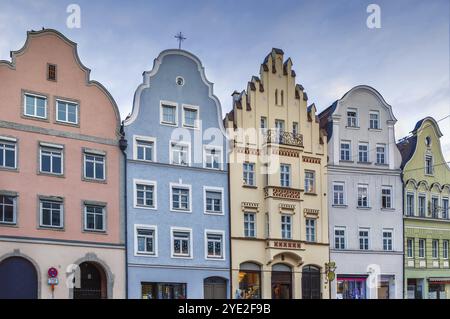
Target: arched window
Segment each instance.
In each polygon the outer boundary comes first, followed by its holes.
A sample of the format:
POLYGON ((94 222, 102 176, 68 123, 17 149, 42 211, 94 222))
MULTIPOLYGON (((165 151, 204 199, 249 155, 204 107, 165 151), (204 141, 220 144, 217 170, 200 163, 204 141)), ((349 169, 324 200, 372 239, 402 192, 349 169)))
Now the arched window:
POLYGON ((239 275, 238 277, 239 281, 239 285, 240 295, 235 297, 242 299, 261 299, 261 267, 254 263, 248 262, 240 264, 239 275))
POLYGON ((271 280, 272 294, 272 299, 292 299, 292 272, 291 267, 285 264, 280 263, 272 266, 271 280))
POLYGON ((281 105, 284 105, 284 92, 285 91, 281 90, 281 97, 280 95, 281 99, 281 105))
POLYGON ((278 91, 276 88, 275 93, 275 105, 278 105, 278 91))

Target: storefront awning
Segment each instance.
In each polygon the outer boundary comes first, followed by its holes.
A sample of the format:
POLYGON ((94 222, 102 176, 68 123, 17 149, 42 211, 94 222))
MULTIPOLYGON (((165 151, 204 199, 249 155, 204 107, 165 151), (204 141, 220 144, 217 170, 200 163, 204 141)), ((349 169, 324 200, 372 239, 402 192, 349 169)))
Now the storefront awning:
POLYGON ((450 277, 431 277, 427 279, 430 283, 437 284, 450 284, 450 277))

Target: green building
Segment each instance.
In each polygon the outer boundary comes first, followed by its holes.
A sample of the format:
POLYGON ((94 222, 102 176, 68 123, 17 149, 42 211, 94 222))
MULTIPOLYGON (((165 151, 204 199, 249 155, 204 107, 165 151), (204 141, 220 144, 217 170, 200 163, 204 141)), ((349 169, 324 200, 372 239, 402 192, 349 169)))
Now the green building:
POLYGON ((402 162, 404 194, 404 273, 405 277, 404 284, 405 299, 450 299, 450 279, 449 256, 450 230, 449 204, 450 192, 450 169, 443 155, 439 138, 443 136, 436 121, 430 116, 417 123, 410 137, 404 138, 399 142, 398 147, 402 155, 402 162))

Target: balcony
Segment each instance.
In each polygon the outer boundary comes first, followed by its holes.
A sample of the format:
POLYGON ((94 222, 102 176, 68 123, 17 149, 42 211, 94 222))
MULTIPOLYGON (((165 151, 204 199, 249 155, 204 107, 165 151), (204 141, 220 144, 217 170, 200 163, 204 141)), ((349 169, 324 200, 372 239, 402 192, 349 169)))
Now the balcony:
POLYGON ((267 130, 264 134, 264 143, 270 144, 269 143, 299 147, 303 147, 303 135, 299 134, 294 134, 294 133, 276 130, 267 130))

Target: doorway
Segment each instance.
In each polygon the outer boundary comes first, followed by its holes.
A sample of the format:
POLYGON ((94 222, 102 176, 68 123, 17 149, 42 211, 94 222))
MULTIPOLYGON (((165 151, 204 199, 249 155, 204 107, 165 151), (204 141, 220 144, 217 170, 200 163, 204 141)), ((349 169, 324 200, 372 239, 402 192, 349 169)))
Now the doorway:
POLYGON ((210 277, 205 279, 204 280, 204 299, 227 299, 227 284, 226 286, 227 281, 224 279, 220 277, 210 277))
POLYGON ((272 299, 292 299, 292 272, 291 267, 284 264, 277 264, 272 267, 271 281, 272 289, 272 299))
POLYGON ((38 299, 38 277, 37 272, 33 264, 25 258, 19 257, 11 257, 0 262, 0 299, 38 299))
POLYGON ((89 262, 84 262, 80 264, 80 287, 74 288, 74 299, 107 299, 106 286, 106 276, 104 271, 101 266, 95 263, 89 262))

